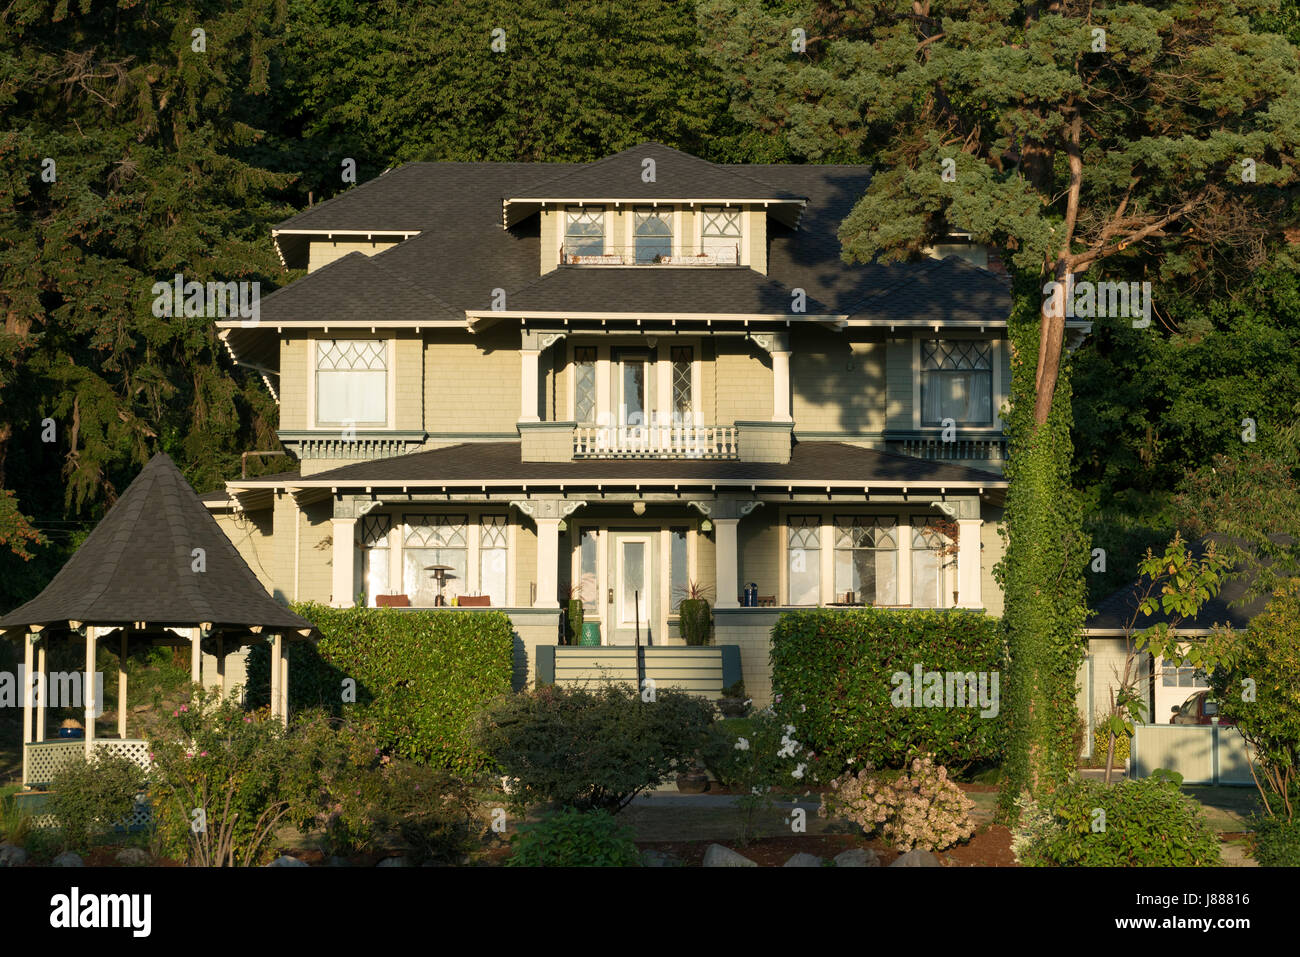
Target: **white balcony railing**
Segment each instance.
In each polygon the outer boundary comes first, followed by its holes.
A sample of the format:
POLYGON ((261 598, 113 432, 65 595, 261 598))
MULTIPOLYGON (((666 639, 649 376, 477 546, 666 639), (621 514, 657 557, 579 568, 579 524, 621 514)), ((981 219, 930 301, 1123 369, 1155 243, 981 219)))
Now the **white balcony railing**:
POLYGON ((677 458, 730 459, 739 458, 739 440, 737 427, 665 425, 635 425, 631 426, 580 426, 574 429, 574 458, 677 458))

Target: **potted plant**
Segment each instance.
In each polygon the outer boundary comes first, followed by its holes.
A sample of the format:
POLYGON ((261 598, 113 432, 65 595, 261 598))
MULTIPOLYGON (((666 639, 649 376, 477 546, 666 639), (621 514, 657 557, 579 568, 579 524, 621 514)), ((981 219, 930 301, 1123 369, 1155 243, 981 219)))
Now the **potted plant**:
POLYGON ((567 643, 571 646, 579 646, 581 638, 584 620, 584 609, 579 586, 575 585, 570 588, 567 606, 567 628, 566 633, 567 643))
POLYGON ((717 702, 717 707, 723 716, 729 718, 742 718, 748 716, 750 709, 746 695, 743 679, 723 689, 722 696, 717 702))
POLYGON ((713 625, 710 607, 706 597, 706 589, 698 583, 688 582, 685 589, 686 597, 679 603, 679 619, 681 634, 688 646, 703 646, 708 644, 711 638, 713 625))

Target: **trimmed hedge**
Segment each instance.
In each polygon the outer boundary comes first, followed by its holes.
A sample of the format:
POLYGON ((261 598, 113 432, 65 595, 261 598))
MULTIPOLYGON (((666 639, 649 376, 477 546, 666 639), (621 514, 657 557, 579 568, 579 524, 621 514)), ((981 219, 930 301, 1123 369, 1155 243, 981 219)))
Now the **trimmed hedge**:
MULTIPOLYGON (((368 726, 382 748, 394 755, 426 762, 460 773, 475 773, 487 768, 487 758, 470 740, 469 730, 476 714, 488 702, 512 690, 514 632, 510 618, 500 611, 401 611, 390 608, 334 608, 311 602, 292 605, 292 610, 317 626, 323 635, 314 646, 308 641, 288 644, 290 708, 323 707, 337 715, 346 707, 350 717, 368 726), (344 683, 349 677, 355 681, 355 704, 343 702, 344 683)), ((269 650, 259 642, 250 653, 248 697, 254 705, 269 703, 269 650)))
POLYGON ((799 739, 819 756, 819 774, 826 778, 868 763, 878 768, 903 766, 913 753, 934 753, 936 762, 957 771, 1001 761, 1005 726, 1001 716, 981 717, 981 707, 898 707, 892 701, 897 686, 890 679, 897 671, 912 676, 915 664, 921 664, 924 672, 987 672, 990 692, 994 673, 1001 693, 1005 646, 999 620, 971 610, 892 610, 865 608, 850 610, 810 610, 783 614, 775 625, 771 650, 772 683, 779 713, 798 729, 799 739))

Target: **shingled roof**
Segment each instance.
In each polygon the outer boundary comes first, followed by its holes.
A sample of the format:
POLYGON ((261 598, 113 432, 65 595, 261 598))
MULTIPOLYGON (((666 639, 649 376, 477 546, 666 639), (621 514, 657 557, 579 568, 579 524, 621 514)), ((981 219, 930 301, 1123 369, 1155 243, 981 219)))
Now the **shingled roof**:
POLYGON ((466 485, 477 488, 483 481, 512 486, 563 483, 571 490, 594 484, 672 485, 677 483, 706 482, 722 485, 851 484, 856 488, 910 485, 920 488, 979 486, 991 489, 1006 488, 1004 476, 973 468, 834 442, 799 442, 794 445, 789 463, 746 462, 735 460, 675 459, 632 460, 592 459, 562 462, 524 462, 520 442, 484 442, 465 444, 356 463, 302 477, 271 476, 232 483, 242 488, 291 484, 297 487, 359 485, 377 486, 466 485))
POLYGON ((0 628, 19 628, 70 621, 99 625, 127 624, 138 620, 163 625, 264 626, 269 629, 292 631, 314 628, 310 622, 286 609, 270 596, 169 457, 160 452, 153 457, 55 577, 37 597, 0 618, 0 628), (205 572, 193 571, 194 549, 204 549, 205 572))

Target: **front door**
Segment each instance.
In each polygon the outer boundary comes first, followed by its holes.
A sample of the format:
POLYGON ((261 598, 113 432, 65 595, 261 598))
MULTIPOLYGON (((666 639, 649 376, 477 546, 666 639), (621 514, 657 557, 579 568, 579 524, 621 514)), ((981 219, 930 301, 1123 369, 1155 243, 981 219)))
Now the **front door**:
POLYGON ((608 604, 610 644, 634 645, 639 627, 641 644, 647 645, 652 642, 650 615, 657 604, 654 600, 655 536, 647 532, 611 532, 610 568, 611 600, 608 604))

